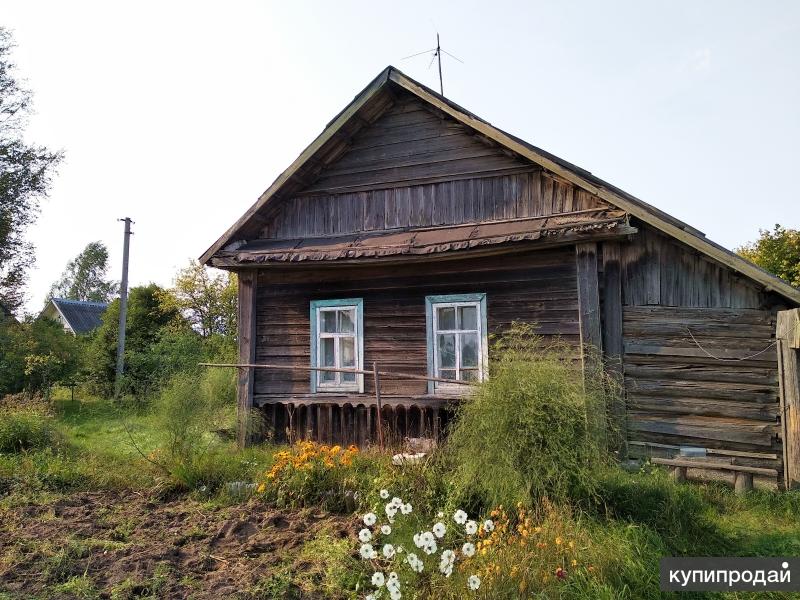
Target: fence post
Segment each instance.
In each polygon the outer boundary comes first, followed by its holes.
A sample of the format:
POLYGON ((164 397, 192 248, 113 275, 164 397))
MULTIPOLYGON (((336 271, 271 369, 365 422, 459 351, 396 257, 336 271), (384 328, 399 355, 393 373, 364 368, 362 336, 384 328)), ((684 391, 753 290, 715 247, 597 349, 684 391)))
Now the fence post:
POLYGON ((382 422, 382 407, 380 391, 380 382, 377 362, 373 362, 373 370, 375 391, 377 411, 377 422, 379 446, 382 452, 384 449, 382 422))
POLYGON ((784 480, 786 489, 800 488, 800 367, 798 367, 798 357, 800 345, 800 309, 778 311, 777 316, 776 338, 778 347, 779 386, 784 459, 784 480))

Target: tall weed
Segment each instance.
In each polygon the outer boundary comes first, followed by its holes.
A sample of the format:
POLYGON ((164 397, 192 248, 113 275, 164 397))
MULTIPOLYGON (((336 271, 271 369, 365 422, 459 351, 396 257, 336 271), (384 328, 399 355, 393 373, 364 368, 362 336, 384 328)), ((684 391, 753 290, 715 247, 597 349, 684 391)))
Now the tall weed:
POLYGON ((454 483, 457 501, 465 506, 484 507, 522 503, 529 505, 542 498, 562 500, 579 495, 591 494, 596 486, 596 473, 607 461, 605 420, 609 383, 600 372, 584 377, 574 349, 559 343, 548 343, 534 334, 532 326, 516 324, 493 347, 489 378, 477 386, 471 397, 461 405, 446 448, 454 470, 454 483))

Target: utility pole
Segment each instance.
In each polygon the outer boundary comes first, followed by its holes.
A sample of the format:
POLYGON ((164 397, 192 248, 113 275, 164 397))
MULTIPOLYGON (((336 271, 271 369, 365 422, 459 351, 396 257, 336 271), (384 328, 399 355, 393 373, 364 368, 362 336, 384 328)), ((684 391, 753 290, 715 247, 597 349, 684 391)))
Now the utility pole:
POLYGON ((127 312, 128 289, 128 274, 129 252, 130 236, 132 235, 131 228, 133 222, 130 218, 126 217, 118 220, 124 222, 124 238, 123 255, 122 276, 120 286, 120 302, 119 325, 115 386, 115 396, 119 398, 121 386, 121 381, 124 370, 124 360, 127 312))

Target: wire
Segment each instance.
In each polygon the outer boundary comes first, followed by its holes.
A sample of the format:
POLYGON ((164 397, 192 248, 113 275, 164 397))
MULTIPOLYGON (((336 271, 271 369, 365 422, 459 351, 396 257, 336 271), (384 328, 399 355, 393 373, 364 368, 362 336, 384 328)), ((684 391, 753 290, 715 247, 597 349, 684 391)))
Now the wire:
POLYGON ((725 362, 738 362, 748 360, 756 357, 764 353, 772 347, 777 344, 777 340, 774 341, 762 350, 748 356, 740 358, 727 358, 715 356, 702 347, 700 343, 695 338, 688 326, 686 329, 696 346, 709 357, 713 359, 725 362))
POLYGON ((428 50, 421 52, 408 56, 402 58, 401 60, 405 60, 408 59, 425 54, 429 52, 434 52, 437 48, 433 48, 428 50))

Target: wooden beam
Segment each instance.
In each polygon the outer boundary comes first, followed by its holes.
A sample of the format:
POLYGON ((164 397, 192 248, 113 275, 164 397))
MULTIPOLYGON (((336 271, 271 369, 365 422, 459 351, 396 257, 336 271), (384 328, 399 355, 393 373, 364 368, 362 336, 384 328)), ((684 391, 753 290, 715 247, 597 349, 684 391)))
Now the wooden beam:
POLYGON ((603 242, 603 268, 604 296, 602 320, 602 329, 603 351, 607 373, 618 387, 614 392, 610 413, 616 439, 617 439, 620 458, 624 458, 627 453, 626 408, 623 367, 623 325, 621 243, 614 241, 603 242))
MULTIPOLYGON (((258 271, 243 271, 238 274, 238 338, 240 363, 251 364, 255 362, 256 337, 256 296, 258 271)), ((251 412, 253 405, 254 381, 254 371, 252 367, 239 367, 238 372, 238 401, 237 440, 239 447, 244 447, 252 441, 251 420, 251 412)))
POLYGON ((593 242, 576 244, 576 259, 579 313, 581 344, 587 349, 593 349, 601 352, 603 347, 602 341, 601 322, 599 300, 599 291, 597 253, 597 244, 593 242))
POLYGON ((800 309, 778 311, 777 316, 776 337, 778 344, 779 387, 780 395, 781 423, 783 438, 784 462, 784 481, 787 489, 800 488, 800 368, 798 364, 800 351, 791 346, 800 323, 800 309))
POLYGON ((674 467, 679 467, 718 470, 723 470, 762 475, 772 477, 778 476, 777 470, 773 469, 730 464, 726 463, 716 463, 677 459, 652 458, 651 463, 674 467))
MULTIPOLYGON (((588 378, 601 367, 599 363, 602 355, 602 335, 600 310, 597 256, 597 244, 593 242, 576 244, 576 261, 579 325, 581 346, 582 350, 581 355, 584 376, 588 378)), ((589 421, 595 429, 597 433, 607 440, 608 423, 606 417, 607 407, 598 407, 594 414, 587 414, 589 421)))

